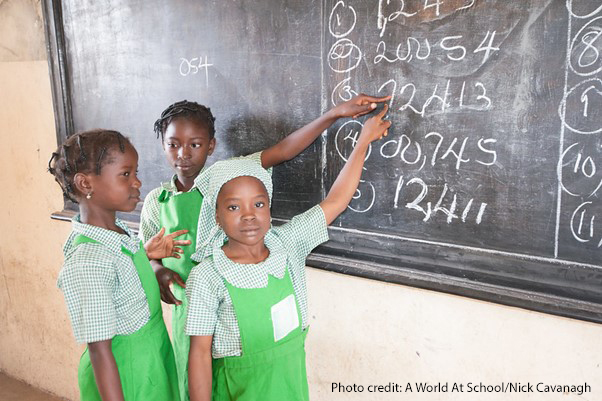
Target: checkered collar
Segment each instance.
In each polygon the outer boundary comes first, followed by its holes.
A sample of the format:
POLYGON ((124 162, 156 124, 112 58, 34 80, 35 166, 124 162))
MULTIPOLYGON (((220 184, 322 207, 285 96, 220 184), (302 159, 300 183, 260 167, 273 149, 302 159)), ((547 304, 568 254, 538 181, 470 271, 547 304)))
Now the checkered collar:
POLYGON ((72 220, 72 232, 63 250, 65 254, 71 249, 72 240, 79 234, 99 242, 106 246, 111 251, 118 254, 122 254, 122 247, 133 253, 139 252, 140 246, 140 240, 135 236, 124 222, 116 218, 115 222, 117 226, 123 229, 126 234, 121 234, 114 231, 81 222, 79 213, 72 220))
MULTIPOLYGON (((164 191, 165 190, 174 194, 178 194, 182 192, 178 190, 176 185, 177 175, 178 174, 174 174, 169 181, 161 183, 161 187, 164 191)), ((195 179, 193 184, 191 188, 188 192, 198 188, 197 183, 197 179, 195 179)), ((204 173, 207 168, 208 167, 203 167, 201 171, 199 172, 199 176, 204 173)))
POLYGON ((235 287, 242 288, 265 288, 268 284, 268 275, 271 275, 279 279, 283 278, 286 270, 287 262, 287 251, 278 237, 269 230, 265 237, 265 245, 270 251, 268 258, 263 262, 256 264, 239 264, 232 261, 226 256, 221 248, 216 247, 213 251, 213 258, 216 269, 225 280, 235 287))

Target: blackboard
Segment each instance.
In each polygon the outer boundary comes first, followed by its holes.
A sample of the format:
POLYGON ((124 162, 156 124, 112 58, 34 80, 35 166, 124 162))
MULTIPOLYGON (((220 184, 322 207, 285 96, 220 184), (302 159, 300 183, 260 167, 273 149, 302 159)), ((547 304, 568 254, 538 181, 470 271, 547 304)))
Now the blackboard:
MULTIPOLYGON (((355 93, 392 94, 389 116, 393 123, 388 137, 372 145, 355 199, 330 230, 331 240, 311 255, 307 264, 324 269, 447 292, 602 323, 602 81, 602 7, 598 1, 542 0, 514 2, 495 0, 251 1, 96 2, 45 1, 50 60, 60 141, 73 132, 101 126, 117 129, 131 136, 139 151, 144 194, 171 175, 151 125, 166 105, 185 98, 209 105, 217 118, 218 150, 212 160, 263 149, 355 93)), ((273 215, 281 222, 317 203, 324 196, 350 152, 364 119, 339 121, 300 157, 275 169, 275 196, 273 215)))
MULTIPOLYGON (((54 15, 61 17, 57 27, 64 38, 62 58, 63 96, 69 101, 69 109, 64 118, 66 127, 61 136, 95 127, 111 127, 130 137, 140 155, 140 175, 143 196, 173 174, 165 160, 160 141, 153 131, 153 123, 168 105, 186 99, 209 106, 216 118, 217 148, 206 164, 228 157, 251 153, 266 148, 320 115, 321 36, 319 29, 305 30, 298 27, 320 26, 321 10, 319 4, 299 0, 278 2, 278 8, 267 2, 241 1, 232 2, 162 1, 70 1, 52 1, 54 15)), ((279 182, 278 199, 286 204, 284 217, 300 212, 320 200, 320 180, 289 180, 285 177, 310 174, 318 178, 321 174, 320 153, 314 146, 302 157, 276 170, 275 177, 279 182)))

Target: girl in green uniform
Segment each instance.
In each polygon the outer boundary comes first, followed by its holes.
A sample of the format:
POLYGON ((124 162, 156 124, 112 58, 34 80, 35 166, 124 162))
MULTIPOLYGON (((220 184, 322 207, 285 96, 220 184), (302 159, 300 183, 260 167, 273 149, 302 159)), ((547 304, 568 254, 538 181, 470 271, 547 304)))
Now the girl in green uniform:
MULTIPOLYGON (((165 109, 155 124, 155 131, 161 139, 166 158, 175 173, 170 181, 151 191, 145 199, 141 214, 140 233, 142 240, 146 241, 163 229, 170 231, 187 230, 187 234, 182 237, 191 241, 192 245, 185 248, 180 258, 158 259, 150 259, 160 288, 163 301, 174 305, 172 316, 172 338, 180 385, 181 401, 188 401, 187 367, 188 363, 189 339, 184 333, 187 302, 185 290, 188 275, 197 262, 189 258, 195 249, 199 216, 204 194, 194 182, 204 170, 207 157, 212 154, 216 146, 214 118, 210 109, 197 103, 184 100, 176 103, 165 109)), ((330 110, 319 118, 288 136, 276 145, 247 157, 264 168, 268 168, 293 158, 306 148, 326 129, 340 117, 357 117, 370 112, 376 107, 376 103, 386 101, 390 97, 373 97, 361 94, 330 110)))
POLYGON ((367 121, 349 158, 326 197, 320 204, 295 217, 288 223, 278 227, 271 227, 270 208, 272 184, 270 175, 255 163, 242 159, 218 162, 197 180, 199 188, 205 195, 198 232, 197 248, 192 258, 200 262, 189 275, 187 289, 189 301, 186 334, 190 335, 189 376, 190 397, 192 401, 283 401, 309 400, 305 363, 304 342, 308 326, 305 258, 313 248, 328 239, 327 226, 347 207, 358 185, 369 144, 387 133, 390 123, 383 120, 387 106, 381 112, 367 121), (212 217, 204 217, 207 210, 212 217))
MULTIPOLYGON (((64 247, 65 261, 57 282, 65 297, 76 340, 88 345, 80 360, 78 378, 82 401, 118 400, 133 401, 179 401, 176 368, 171 345, 162 316, 158 285, 143 246, 124 223, 115 217, 116 211, 131 212, 140 200, 140 182, 137 177, 138 154, 127 138, 115 131, 97 130, 73 135, 53 154, 48 167, 63 190, 64 195, 79 204, 79 214, 72 219, 72 231, 64 247)), ((182 250, 174 245, 183 245, 189 241, 175 241, 176 233, 165 236, 161 233, 146 244, 149 256, 155 258, 172 256, 182 250)))

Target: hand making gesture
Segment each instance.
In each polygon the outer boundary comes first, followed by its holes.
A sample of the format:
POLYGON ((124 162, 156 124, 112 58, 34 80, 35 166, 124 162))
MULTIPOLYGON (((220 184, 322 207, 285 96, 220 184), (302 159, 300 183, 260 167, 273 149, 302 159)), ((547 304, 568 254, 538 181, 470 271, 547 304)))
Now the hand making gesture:
POLYGON ((162 228, 159 232, 148 240, 144 246, 146 252, 149 259, 161 259, 171 257, 179 259, 180 255, 184 251, 178 247, 191 244, 191 240, 176 240, 175 238, 187 233, 189 230, 179 230, 164 236, 166 228, 162 228))

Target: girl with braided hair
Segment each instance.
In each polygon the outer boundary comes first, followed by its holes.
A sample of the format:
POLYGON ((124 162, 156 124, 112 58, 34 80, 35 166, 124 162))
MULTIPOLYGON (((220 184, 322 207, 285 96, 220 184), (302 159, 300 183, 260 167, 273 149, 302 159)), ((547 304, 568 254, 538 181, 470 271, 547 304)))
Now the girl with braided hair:
POLYGON ((53 155, 49 163, 49 170, 61 187, 65 196, 79 204, 79 214, 72 219, 72 231, 64 247, 65 262, 58 278, 58 286, 63 291, 76 340, 88 345, 81 358, 78 371, 78 381, 82 401, 119 400, 124 401, 179 401, 179 395, 176 368, 172 348, 162 316, 158 284, 144 249, 152 259, 177 255, 181 250, 177 245, 186 245, 188 241, 174 240, 181 232, 164 236, 162 231, 144 246, 122 221, 115 217, 116 211, 131 212, 140 200, 140 182, 137 177, 138 155, 131 142, 117 131, 95 130, 72 135, 53 155))
MULTIPOLYGON (((172 337, 180 385, 181 401, 188 401, 187 367, 188 363, 189 339, 184 332, 187 301, 185 290, 187 276, 196 264, 190 257, 194 251, 197 240, 197 227, 203 223, 199 214, 203 201, 204 194, 195 183, 205 169, 206 158, 212 154, 216 146, 215 131, 215 119, 209 108, 194 102, 184 100, 168 107, 156 122, 154 128, 157 135, 161 139, 166 158, 175 173, 170 181, 151 191, 145 199, 141 214, 140 229, 141 238, 146 241, 163 227, 169 231, 178 230, 189 230, 184 237, 192 241, 192 245, 186 248, 181 258, 177 259, 151 260, 151 264, 155 270, 163 301, 174 305, 172 316, 172 337)), ((318 136, 338 119, 345 117, 356 117, 372 112, 378 103, 388 101, 390 97, 373 97, 362 94, 333 108, 317 119, 289 135, 272 147, 246 157, 266 169, 294 158, 311 144, 318 136)))

